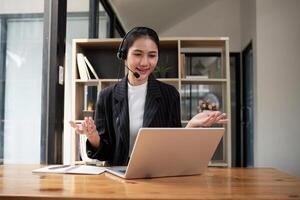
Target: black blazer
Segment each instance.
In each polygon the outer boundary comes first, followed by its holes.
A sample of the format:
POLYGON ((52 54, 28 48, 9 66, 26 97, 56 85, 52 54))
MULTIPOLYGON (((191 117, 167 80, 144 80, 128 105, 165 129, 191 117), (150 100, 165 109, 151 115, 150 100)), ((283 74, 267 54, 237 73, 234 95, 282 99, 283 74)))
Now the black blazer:
MULTIPOLYGON (((104 89, 99 93, 95 113, 95 123, 101 138, 100 143, 100 147, 96 150, 92 148, 90 143, 87 140, 87 154, 90 158, 107 161, 109 165, 127 165, 129 154, 129 118, 128 103, 127 80, 127 76, 121 80, 121 81, 114 85, 104 89)), ((149 75, 148 81, 143 122, 143 127, 181 127, 180 104, 180 99, 179 94, 176 88, 172 86, 156 80, 153 75, 149 75)))

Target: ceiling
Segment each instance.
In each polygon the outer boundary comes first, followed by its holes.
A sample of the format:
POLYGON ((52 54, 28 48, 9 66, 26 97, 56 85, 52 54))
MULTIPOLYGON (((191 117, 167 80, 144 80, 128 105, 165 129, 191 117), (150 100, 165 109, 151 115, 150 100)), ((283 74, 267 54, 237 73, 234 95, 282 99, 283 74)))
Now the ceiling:
POLYGON ((155 29, 158 33, 162 33, 178 23, 179 22, 191 16, 202 9, 211 4, 217 0, 109 0, 109 2, 113 8, 121 23, 125 30, 128 31, 132 28, 136 26, 147 26, 155 29))

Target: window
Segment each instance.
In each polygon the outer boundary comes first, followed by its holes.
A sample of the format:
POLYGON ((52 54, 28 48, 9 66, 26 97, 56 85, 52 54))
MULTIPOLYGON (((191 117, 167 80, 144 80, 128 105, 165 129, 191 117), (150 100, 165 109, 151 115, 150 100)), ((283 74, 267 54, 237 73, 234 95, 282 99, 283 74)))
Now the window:
POLYGON ((1 27, 1 64, 0 68, 2 73, 0 103, 1 111, 1 123, 0 130, 1 144, 0 148, 2 163, 7 164, 36 163, 40 163, 41 123, 41 96, 42 74, 43 31, 43 15, 44 1, 34 1, 34 5, 27 1, 15 1, 7 0, 3 2, 0 11, 1 27), (15 13, 13 14, 4 14, 6 13, 15 13))

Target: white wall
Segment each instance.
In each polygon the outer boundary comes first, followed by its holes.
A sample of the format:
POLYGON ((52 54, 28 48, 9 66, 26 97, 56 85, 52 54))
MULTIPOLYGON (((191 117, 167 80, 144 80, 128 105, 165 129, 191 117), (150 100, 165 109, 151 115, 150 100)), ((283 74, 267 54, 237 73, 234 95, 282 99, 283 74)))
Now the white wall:
POLYGON ((258 78, 257 69, 257 34, 256 13, 256 0, 242 0, 241 3, 240 11, 241 15, 241 53, 251 42, 252 44, 253 68, 252 67, 253 77, 253 123, 254 145, 253 150, 254 148, 254 159, 255 161, 255 156, 258 154, 256 146, 257 146, 257 112, 257 102, 258 98, 257 93, 257 76, 258 78))
POLYGON ((241 21, 240 19, 241 27, 241 50, 243 50, 252 40, 256 45, 256 0, 242 0, 240 4, 240 15, 241 21))
MULTIPOLYGON (((0 13, 2 14, 6 14, 35 13, 43 13, 44 11, 44 0, 24 0, 26 1, 18 0, 0 0, 0 13)), ((70 0, 72 1, 72 3, 68 3, 68 12, 74 12, 78 11, 83 12, 87 12, 89 9, 89 0, 78 0, 74 1, 70 0)), ((100 6, 100 10, 103 10, 102 6, 100 6)))
POLYGON ((197 12, 194 13, 180 21, 174 26, 158 34, 161 36, 194 36, 198 37, 207 36, 228 36, 230 39, 230 51, 240 52, 240 0, 229 0, 223 1, 218 0, 213 2, 204 7, 197 12))
POLYGON ((257 110, 255 123, 257 124, 255 144, 255 166, 259 166, 274 167, 292 174, 300 176, 300 131, 299 124, 300 108, 299 104, 300 100, 300 64, 299 60, 300 56, 300 0, 265 0, 263 1, 256 1, 257 15, 257 71, 256 75, 257 85, 257 110))
POLYGON ((43 13, 44 7, 44 0, 28 0, 24 1, 16 0, 0 0, 0 13, 3 14, 8 14, 33 13, 43 13))

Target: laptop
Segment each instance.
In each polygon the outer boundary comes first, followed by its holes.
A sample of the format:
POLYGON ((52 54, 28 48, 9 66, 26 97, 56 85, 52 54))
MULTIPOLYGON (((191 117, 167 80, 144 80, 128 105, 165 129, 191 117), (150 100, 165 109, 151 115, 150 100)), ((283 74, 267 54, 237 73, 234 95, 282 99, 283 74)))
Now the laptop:
POLYGON ((147 178, 162 177, 175 176, 194 175, 203 173, 207 167, 224 133, 224 128, 141 128, 138 133, 129 161, 128 166, 116 167, 108 167, 106 171, 125 179, 147 178))

